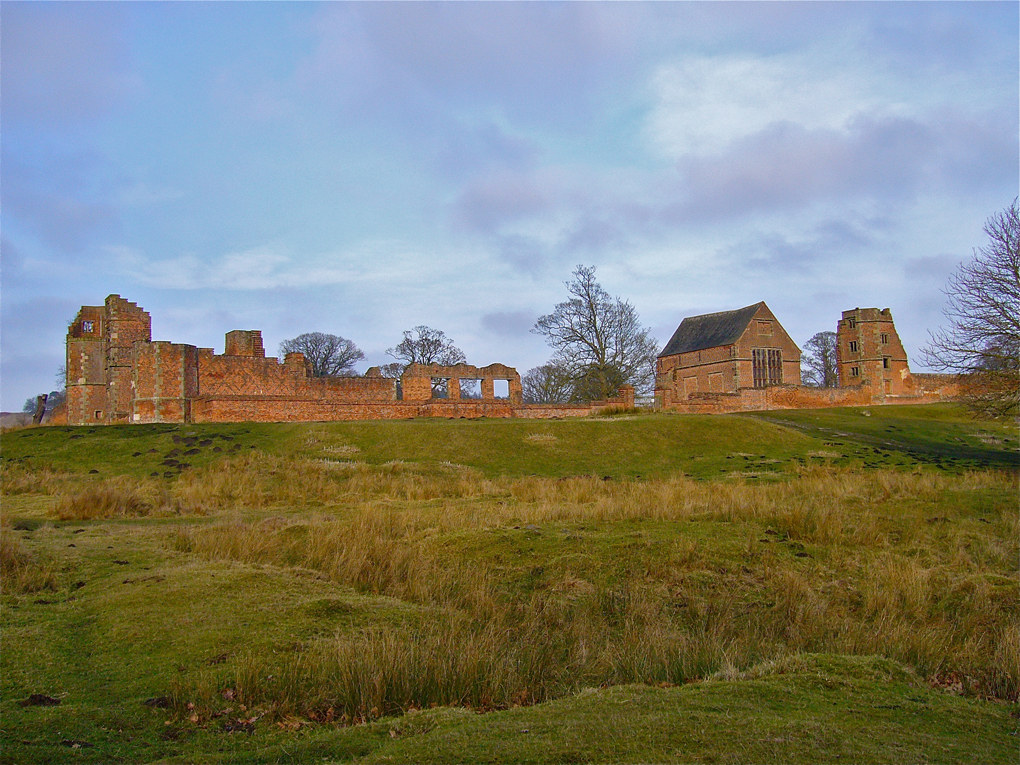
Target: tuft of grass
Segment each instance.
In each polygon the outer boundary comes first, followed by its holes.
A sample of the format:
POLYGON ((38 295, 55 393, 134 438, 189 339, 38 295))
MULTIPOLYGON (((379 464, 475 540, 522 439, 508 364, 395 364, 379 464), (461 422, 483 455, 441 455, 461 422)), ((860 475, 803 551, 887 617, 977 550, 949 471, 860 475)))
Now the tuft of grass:
POLYGON ((43 591, 56 591, 58 587, 58 568, 50 561, 40 560, 38 555, 30 551, 16 535, 12 528, 5 523, 0 526, 0 588, 6 594, 26 594, 43 591))

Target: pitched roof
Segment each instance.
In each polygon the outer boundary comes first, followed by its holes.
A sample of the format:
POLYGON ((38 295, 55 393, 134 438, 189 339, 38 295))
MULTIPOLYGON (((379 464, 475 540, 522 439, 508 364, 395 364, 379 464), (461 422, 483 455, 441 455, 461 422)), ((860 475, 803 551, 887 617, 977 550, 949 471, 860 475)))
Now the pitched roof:
POLYGON ((763 302, 739 309, 685 318, 658 357, 663 357, 715 347, 730 345, 738 340, 763 302))

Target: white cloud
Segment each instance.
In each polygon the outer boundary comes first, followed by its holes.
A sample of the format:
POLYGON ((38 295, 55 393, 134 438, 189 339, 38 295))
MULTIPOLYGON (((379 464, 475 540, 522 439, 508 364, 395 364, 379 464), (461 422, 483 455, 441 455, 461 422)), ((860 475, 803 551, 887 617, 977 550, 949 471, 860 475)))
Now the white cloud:
MULTIPOLYGON (((875 110, 881 100, 872 92, 871 77, 864 72, 848 68, 830 69, 817 56, 800 54, 794 56, 759 58, 740 55, 689 58, 660 66, 650 82, 655 103, 647 118, 645 133, 655 147, 668 157, 677 158, 687 155, 718 152, 735 140, 752 135, 776 123, 791 122, 809 129, 840 128, 856 113, 875 110)), ((884 107, 894 112, 902 111, 898 105, 884 101, 884 107)))

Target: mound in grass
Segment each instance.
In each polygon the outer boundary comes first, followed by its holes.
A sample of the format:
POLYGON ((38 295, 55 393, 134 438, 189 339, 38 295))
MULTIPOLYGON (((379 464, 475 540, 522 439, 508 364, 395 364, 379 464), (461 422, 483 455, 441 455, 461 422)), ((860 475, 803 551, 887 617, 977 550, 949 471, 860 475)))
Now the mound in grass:
POLYGON ((800 655, 753 669, 730 680, 721 679, 671 688, 626 686, 590 691, 539 706, 483 716, 418 713, 384 724, 395 733, 392 741, 377 748, 364 762, 686 762, 727 762, 786 763, 849 762, 892 763, 931 761, 949 763, 1010 763, 1016 760, 1016 723, 1010 706, 964 699, 927 687, 911 670, 890 660, 829 655, 800 655))

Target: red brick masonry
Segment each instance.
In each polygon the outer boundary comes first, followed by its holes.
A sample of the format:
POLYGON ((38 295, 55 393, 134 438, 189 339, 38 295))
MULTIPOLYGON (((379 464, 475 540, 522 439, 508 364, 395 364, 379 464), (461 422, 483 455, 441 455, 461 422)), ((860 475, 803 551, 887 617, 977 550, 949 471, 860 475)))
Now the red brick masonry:
POLYGON ((626 385, 615 399, 576 405, 523 405, 520 376, 514 368, 500 364, 478 367, 462 364, 451 367, 409 365, 400 381, 400 396, 396 379, 383 377, 375 367, 364 376, 315 378, 312 374, 302 353, 289 353, 283 361, 266 357, 260 330, 235 330, 226 334, 224 355, 216 355, 212 349, 151 339, 151 319, 147 312, 117 295, 110 295, 103 306, 82 306, 67 334, 67 390, 66 421, 70 424, 257 421, 316 421, 434 417, 461 418, 496 417, 550 418, 584 416, 614 406, 633 407, 634 389, 626 385), (481 398, 461 398, 461 382, 478 379, 481 398), (434 381, 444 380, 446 398, 434 398, 434 381), (507 382, 507 397, 495 397, 496 380, 507 382))

